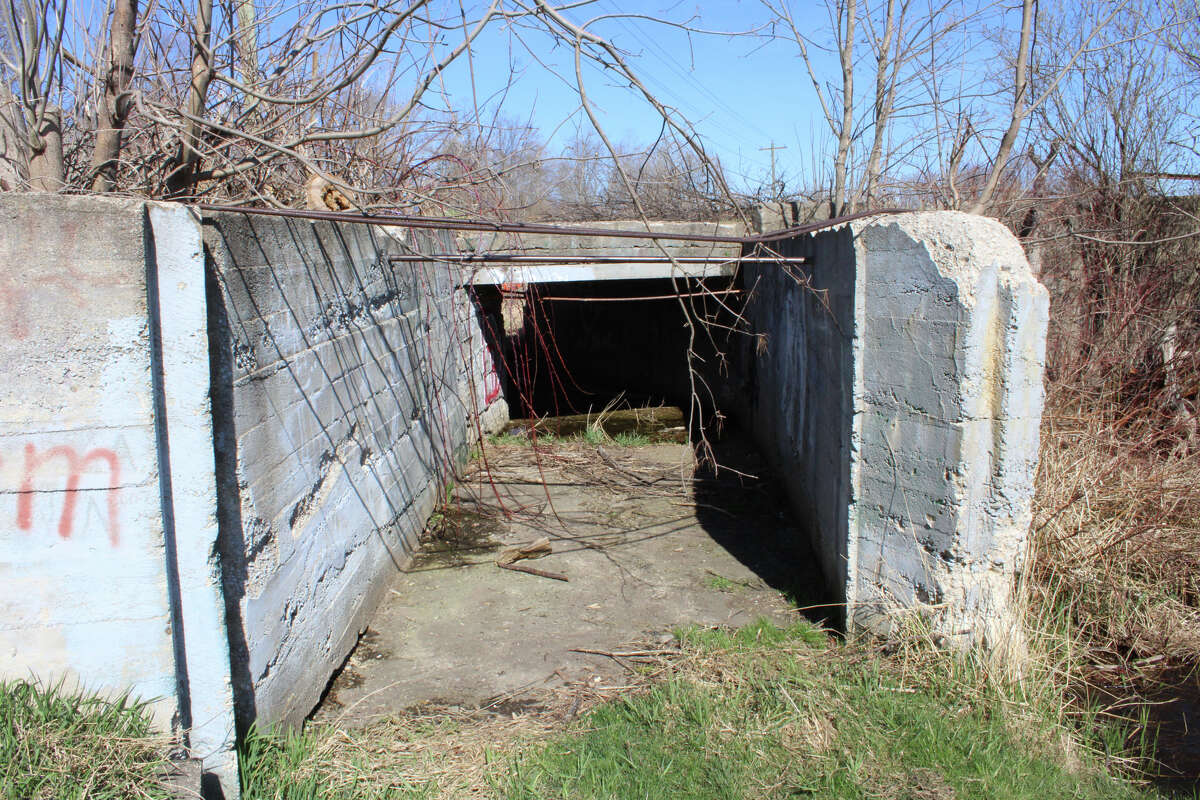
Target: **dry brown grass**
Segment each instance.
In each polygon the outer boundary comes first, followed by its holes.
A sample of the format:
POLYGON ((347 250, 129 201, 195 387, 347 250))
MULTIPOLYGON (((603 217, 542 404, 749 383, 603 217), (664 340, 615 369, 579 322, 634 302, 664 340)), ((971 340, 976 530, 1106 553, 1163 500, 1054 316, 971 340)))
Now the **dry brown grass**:
POLYGON ((619 685, 603 685, 598 679, 575 681, 553 688, 529 690, 518 695, 499 697, 475 710, 429 705, 403 712, 358 730, 336 724, 308 726, 304 735, 309 738, 304 761, 289 777, 293 783, 312 782, 339 797, 364 784, 404 796, 456 799, 493 796, 493 781, 512 756, 572 724, 598 706, 616 698, 645 691, 655 681, 682 668, 684 651, 643 641, 622 649, 616 659, 625 666, 627 673, 619 685))
POLYGON ((1143 420, 1117 424, 1109 414, 1087 414, 1059 405, 1046 409, 1034 516, 1031 567, 1032 604, 1035 613, 1068 615, 1077 642, 1087 649, 1083 661, 1096 667, 1200 664, 1200 539, 1200 451, 1184 448, 1143 420))

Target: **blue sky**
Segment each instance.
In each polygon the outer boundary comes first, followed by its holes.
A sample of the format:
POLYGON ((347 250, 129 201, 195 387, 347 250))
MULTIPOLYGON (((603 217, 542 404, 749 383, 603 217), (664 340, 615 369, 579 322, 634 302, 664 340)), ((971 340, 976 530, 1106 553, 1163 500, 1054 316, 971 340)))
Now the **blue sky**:
MULTIPOLYGON (((776 151, 777 171, 790 177, 811 171, 813 144, 827 133, 808 78, 793 44, 756 38, 691 34, 643 19, 604 20, 592 28, 628 53, 628 60, 653 92, 665 103, 676 108, 695 125, 707 145, 718 154, 735 189, 751 189, 770 180, 770 153, 759 149, 774 144, 788 149, 776 151)), ((474 68, 476 97, 485 105, 504 89, 511 67, 518 75, 503 102, 508 118, 532 121, 551 141, 551 151, 572 137, 578 108, 572 48, 555 44, 547 37, 523 28, 511 32, 489 31, 476 43, 472 65, 461 59, 445 75, 445 88, 457 108, 471 108, 470 67, 474 68)), ((662 5, 621 0, 599 0, 570 14, 576 23, 618 11, 663 17, 709 29, 743 31, 765 25, 768 16, 757 1, 713 0, 662 5)), ((661 125, 653 109, 610 74, 593 68, 584 71, 588 93, 610 137, 624 144, 648 144, 657 136, 661 125)), ((800 1, 792 6, 798 22, 817 29, 829 25, 824 4, 800 1)))

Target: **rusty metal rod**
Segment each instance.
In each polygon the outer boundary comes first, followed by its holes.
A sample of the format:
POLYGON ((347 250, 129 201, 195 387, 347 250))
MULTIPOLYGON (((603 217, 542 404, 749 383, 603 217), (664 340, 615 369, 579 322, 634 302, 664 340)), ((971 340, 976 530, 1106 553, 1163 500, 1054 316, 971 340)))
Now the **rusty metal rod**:
POLYGON ((748 245, 772 243, 804 234, 836 227, 851 221, 879 215, 905 213, 907 209, 885 209, 861 212, 766 234, 751 236, 735 236, 607 229, 550 225, 542 223, 498 222, 490 220, 402 215, 369 215, 299 209, 256 208, 209 204, 198 204, 194 207, 202 211, 235 213, 336 222, 345 222, 427 229, 519 233, 714 243, 748 245))
POLYGON ((548 296, 534 295, 534 299, 541 301, 586 302, 624 302, 654 300, 663 300, 693 297, 701 297, 715 295, 737 295, 743 292, 738 289, 729 289, 725 290, 716 290, 704 292, 691 292, 674 294, 629 296, 621 297, 586 297, 548 296))
POLYGON ((731 258, 682 256, 675 257, 661 256, 627 256, 572 255, 552 256, 495 253, 439 254, 401 254, 389 256, 390 261, 398 263, 420 262, 434 260, 467 264, 480 263, 566 265, 571 264, 668 264, 672 263, 693 264, 732 264, 745 260, 760 260, 796 264, 808 263, 809 259, 804 257, 735 257, 731 258))

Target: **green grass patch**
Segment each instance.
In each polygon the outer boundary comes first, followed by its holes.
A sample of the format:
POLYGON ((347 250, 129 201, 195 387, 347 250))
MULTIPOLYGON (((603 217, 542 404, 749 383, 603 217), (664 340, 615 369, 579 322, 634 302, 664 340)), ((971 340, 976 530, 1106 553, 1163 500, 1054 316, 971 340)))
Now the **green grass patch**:
POLYGON ((735 591, 740 585, 736 582, 717 574, 711 574, 704 579, 704 584, 709 588, 720 591, 735 591))
POLYGON ((930 800, 1075 798, 1079 800, 1131 800, 1156 796, 1104 767, 1107 757, 1124 758, 1123 731, 1093 719, 1068 724, 1052 690, 1002 682, 976 657, 936 650, 913 638, 886 646, 842 643, 804 621, 783 628, 761 620, 736 630, 691 627, 675 631, 682 653, 671 658, 661 676, 643 682, 642 687, 586 711, 565 732, 560 728, 563 709, 547 709, 545 719, 431 717, 391 720, 360 732, 315 726, 295 734, 250 734, 242 746, 243 796, 248 800, 358 800, 492 796, 513 800, 614 799, 881 798, 885 800, 930 800))
POLYGON ((262 732, 252 728, 245 738, 239 752, 242 800, 368 800, 389 796, 389 788, 381 776, 373 775, 363 759, 339 749, 330 749, 326 740, 313 730, 294 732, 262 732))
POLYGON ((760 797, 883 798, 1133 798, 1145 796, 1138 788, 1108 773, 1057 722, 980 681, 978 670, 965 660, 942 653, 923 661, 919 672, 835 642, 805 623, 782 629, 760 621, 737 631, 690 629, 679 632, 682 643, 693 655, 675 676, 642 692, 599 707, 572 731, 516 759, 496 788, 507 798, 756 798, 760 797))
POLYGON ((628 447, 644 446, 652 443, 651 437, 645 434, 634 432, 619 432, 613 437, 613 441, 619 446, 628 447))
POLYGON ((153 733, 146 707, 125 698, 107 701, 62 689, 62 685, 42 686, 24 681, 0 682, 0 796, 6 800, 84 800, 113 800, 129 798, 167 798, 172 797, 164 782, 166 763, 164 752, 165 739, 153 733))
MULTIPOLYGON (((614 445, 624 447, 634 447, 652 444, 654 440, 648 435, 635 432, 619 432, 611 436, 601 426, 593 425, 576 434, 560 436, 550 432, 539 432, 536 437, 536 443, 540 446, 548 446, 578 443, 584 443, 592 445, 614 445)), ((497 434, 486 437, 490 446, 529 446, 535 440, 524 434, 497 434)))
POLYGON ((728 578, 712 571, 708 569, 708 574, 703 582, 705 586, 716 591, 729 592, 735 592, 747 589, 754 588, 759 585, 752 581, 739 580, 728 578))

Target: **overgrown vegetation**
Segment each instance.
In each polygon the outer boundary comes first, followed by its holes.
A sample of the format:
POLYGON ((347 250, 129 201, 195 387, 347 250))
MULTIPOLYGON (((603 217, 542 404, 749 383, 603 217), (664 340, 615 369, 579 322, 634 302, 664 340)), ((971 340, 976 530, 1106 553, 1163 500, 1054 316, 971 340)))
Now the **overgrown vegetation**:
MULTIPOLYGON (((1200 692, 1191 674, 1200 663, 1200 443, 1200 275, 1196 270, 1196 198, 1164 195, 1146 175, 1157 165, 1152 120, 1132 115, 1124 119, 1084 117, 1076 131, 1087 137, 1068 145, 1060 169, 1050 172, 1047 187, 1061 198, 1025 215, 1026 247, 1052 297, 1047 360, 1047 394, 1027 586, 1032 628, 1068 642, 1074 653, 1060 676, 1076 695, 1108 699, 1114 712, 1136 723, 1147 717, 1161 745, 1147 772, 1194 776, 1200 772, 1200 748, 1180 709, 1200 692)), ((1131 104, 1150 103, 1153 87, 1146 80, 1131 82, 1131 104)))
POLYGON ((165 757, 166 740, 153 734, 146 708, 123 698, 107 701, 65 689, 62 685, 43 686, 23 681, 0 683, 0 797, 9 800, 125 800, 132 798, 168 798, 172 796, 164 781, 168 764, 165 757))
MULTIPOLYGON (((495 796, 502 798, 777 798, 803 796, 830 798, 1141 798, 1155 795, 1112 769, 1136 755, 1145 742, 1127 739, 1125 729, 1092 715, 1066 715, 1056 685, 1039 674, 1020 682, 1007 681, 978 656, 939 651, 918 633, 888 642, 841 642, 804 621, 783 629, 762 620, 737 630, 690 628, 676 632, 677 646, 637 660, 631 688, 607 697, 563 694, 560 704, 514 714, 431 709, 428 716, 402 715, 358 731, 315 724, 295 733, 249 731, 240 748, 242 795, 246 800, 358 800, 495 796)), ((145 708, 16 683, 0 688, 0 774, 5 798, 157 798, 170 796, 162 782, 164 741, 151 737, 145 708)))
POLYGON ((250 735, 243 750, 243 796, 249 799, 497 796, 505 798, 759 798, 809 796, 828 798, 1139 798, 1150 794, 1104 768, 1128 752, 1121 730, 1093 721, 1084 729, 1067 726, 1054 693, 1001 681, 983 662, 938 651, 918 637, 889 645, 843 644, 802 621, 784 630, 762 620, 735 631, 692 628, 678 632, 679 652, 653 663, 643 659, 639 688, 585 709, 575 722, 564 725, 566 705, 534 715, 397 719, 360 732, 315 727, 294 736, 250 735))

